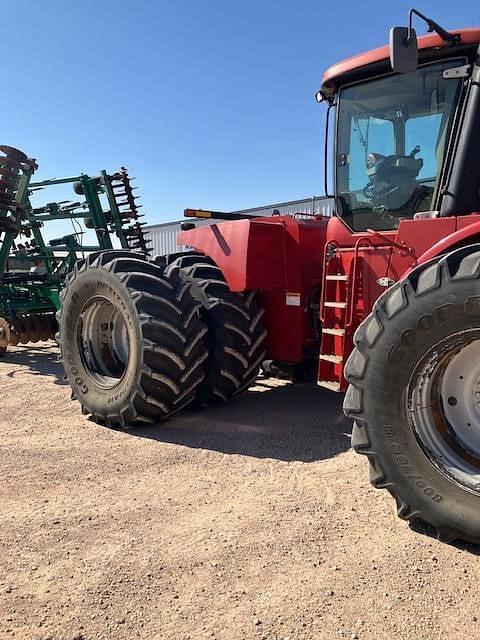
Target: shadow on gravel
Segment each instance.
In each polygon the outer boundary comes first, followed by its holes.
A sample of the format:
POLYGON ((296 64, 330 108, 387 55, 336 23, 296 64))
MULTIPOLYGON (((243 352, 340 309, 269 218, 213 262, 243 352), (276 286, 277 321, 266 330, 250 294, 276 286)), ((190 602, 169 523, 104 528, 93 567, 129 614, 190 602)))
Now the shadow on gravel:
POLYGON ((270 458, 287 461, 312 462, 332 457, 350 448, 351 423, 343 416, 342 407, 343 396, 312 385, 298 385, 272 386, 267 382, 259 380, 256 386, 238 398, 223 405, 203 410, 188 410, 161 424, 130 432, 135 436, 191 447, 263 458, 270 458))
MULTIPOLYGON (((134 436, 196 448, 279 460, 311 462, 332 457, 350 448, 351 422, 344 417, 342 409, 343 395, 324 390, 312 384, 284 384, 259 378, 256 385, 238 398, 222 405, 201 410, 185 410, 166 422, 146 428, 129 431, 134 436)), ((20 372, 35 375, 51 376, 56 384, 65 384, 63 367, 59 361, 58 351, 52 349, 52 343, 44 343, 37 345, 19 346, 7 352, 0 360, 4 375, 13 379, 20 372)))
POLYGON ((0 358, 0 363, 7 369, 5 375, 10 378, 14 378, 16 374, 21 372, 36 375, 50 376, 54 378, 55 384, 65 384, 63 367, 59 360, 59 355, 57 350, 52 350, 53 342, 36 345, 28 345, 24 346, 20 345, 10 350, 0 358), (12 365, 11 369, 8 365, 12 365))
POLYGON ((469 543, 456 540, 449 545, 456 548, 459 550, 464 551, 472 555, 480 556, 480 544, 469 543))
MULTIPOLYGON (((413 532, 438 541, 438 536, 436 528, 418 519, 413 519, 408 524, 410 528, 413 532)), ((471 543, 456 539, 450 542, 443 542, 447 545, 475 556, 480 556, 480 544, 471 543)))

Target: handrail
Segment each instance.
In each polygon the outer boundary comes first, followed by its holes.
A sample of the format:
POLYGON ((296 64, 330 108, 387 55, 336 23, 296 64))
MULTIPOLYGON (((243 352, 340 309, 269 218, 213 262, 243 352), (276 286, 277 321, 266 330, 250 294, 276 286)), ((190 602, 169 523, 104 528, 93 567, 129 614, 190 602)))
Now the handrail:
POLYGON ((379 231, 371 229, 367 229, 367 232, 372 234, 384 241, 388 244, 398 249, 407 253, 416 258, 416 253, 413 247, 407 245, 405 241, 403 241, 400 243, 393 240, 379 231))
POLYGON ((347 293, 347 298, 348 320, 346 321, 345 328, 352 326, 355 306, 357 282, 357 268, 360 248, 363 243, 372 247, 374 246, 370 238, 365 236, 365 237, 360 238, 356 241, 354 249, 354 255, 350 269, 352 273, 351 282, 351 286, 349 286, 350 296, 347 293), (349 305, 349 298, 351 298, 349 305))
POLYGON ((327 254, 329 247, 333 246, 337 249, 339 249, 339 244, 335 241, 326 242, 323 251, 323 261, 322 284, 320 304, 320 318, 323 325, 323 314, 326 292, 327 287, 326 286, 327 254))

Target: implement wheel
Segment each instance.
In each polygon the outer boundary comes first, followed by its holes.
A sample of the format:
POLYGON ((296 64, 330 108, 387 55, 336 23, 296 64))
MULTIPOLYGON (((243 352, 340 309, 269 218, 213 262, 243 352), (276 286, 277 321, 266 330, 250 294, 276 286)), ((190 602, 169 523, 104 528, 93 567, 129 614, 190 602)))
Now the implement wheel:
POLYGON ((208 257, 193 252, 173 259, 172 265, 180 269, 181 278, 192 284, 192 294, 201 305, 202 316, 208 327, 208 337, 207 341, 209 356, 206 366, 206 377, 197 390, 197 403, 204 407, 227 401, 250 387, 255 381, 261 364, 265 358, 265 339, 267 334, 262 319, 265 312, 258 302, 254 292, 240 293, 230 291, 221 271, 208 257))
POLYGON ((46 341, 50 338, 52 331, 52 326, 51 317, 46 315, 39 316, 41 325, 40 330, 40 341, 46 341))
POLYGON ((373 312, 359 328, 355 337, 356 347, 346 366, 346 376, 350 383, 344 405, 345 412, 355 420, 352 443, 356 451, 367 456, 370 463, 370 480, 375 487, 387 489, 396 499, 399 516, 407 520, 422 521, 434 527, 441 539, 449 541, 457 538, 476 543, 480 542, 480 246, 459 249, 436 261, 423 265, 384 294, 375 305, 373 312))
POLYGON ((38 343, 41 339, 43 326, 42 325, 41 317, 36 315, 32 315, 27 317, 30 324, 30 337, 29 342, 34 343, 38 343))
POLYGON ((160 267, 146 261, 138 254, 120 251, 106 251, 90 255, 84 262, 78 263, 62 294, 62 306, 59 315, 59 339, 65 371, 74 397, 80 401, 84 414, 90 414, 97 422, 123 427, 137 423, 149 423, 164 419, 180 410, 194 399, 197 387, 204 378, 203 365, 207 355, 203 339, 207 330, 200 317, 199 305, 190 294, 190 285, 179 278, 178 269, 170 268, 168 274, 160 267))
POLYGON ((10 325, 8 321, 1 317, 0 318, 0 357, 4 355, 6 352, 11 339, 11 332, 10 325))
POLYGON ((18 336, 18 342, 23 345, 28 344, 30 340, 31 326, 29 321, 26 316, 22 316, 14 320, 13 328, 15 332, 18 336))

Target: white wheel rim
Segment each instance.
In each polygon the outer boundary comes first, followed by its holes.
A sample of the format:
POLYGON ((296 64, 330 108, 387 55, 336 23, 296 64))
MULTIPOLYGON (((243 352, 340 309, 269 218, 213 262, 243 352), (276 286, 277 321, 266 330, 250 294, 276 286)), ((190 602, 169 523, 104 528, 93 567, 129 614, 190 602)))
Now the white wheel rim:
POLYGON ((98 384, 106 388, 112 388, 122 379, 128 365, 130 350, 128 332, 124 317, 120 310, 114 306, 109 300, 97 295, 86 304, 80 315, 78 326, 78 339, 81 356, 86 369, 95 379, 98 384))
POLYGON ((480 330, 469 330, 452 335, 433 347, 414 372, 408 390, 407 398, 410 421, 417 437, 426 454, 433 463, 452 479, 472 491, 480 492, 480 330))

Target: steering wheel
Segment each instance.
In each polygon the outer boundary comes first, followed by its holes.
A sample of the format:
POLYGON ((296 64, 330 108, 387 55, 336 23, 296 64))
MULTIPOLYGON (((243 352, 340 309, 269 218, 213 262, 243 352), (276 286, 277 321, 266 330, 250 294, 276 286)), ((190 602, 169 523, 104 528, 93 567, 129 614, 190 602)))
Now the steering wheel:
POLYGON ((387 156, 376 153, 370 153, 367 158, 367 172, 370 180, 363 190, 364 197, 375 205, 383 207, 385 211, 394 211, 403 208, 414 193, 418 185, 416 179, 423 165, 423 160, 414 158, 421 149, 417 146, 408 156, 394 154, 387 156))

